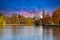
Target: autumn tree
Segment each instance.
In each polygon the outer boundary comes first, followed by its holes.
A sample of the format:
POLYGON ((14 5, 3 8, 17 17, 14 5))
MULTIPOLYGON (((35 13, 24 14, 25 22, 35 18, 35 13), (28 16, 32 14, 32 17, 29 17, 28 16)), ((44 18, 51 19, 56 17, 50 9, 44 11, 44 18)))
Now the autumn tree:
POLYGON ((10 18, 11 23, 16 24, 17 23, 19 19, 17 14, 16 13, 12 14, 12 16, 10 18))
POLYGON ((49 13, 48 13, 44 16, 43 21, 44 23, 48 23, 48 24, 52 22, 52 21, 51 17, 49 13))
POLYGON ((10 17, 6 15, 3 15, 3 18, 6 22, 8 25, 10 22, 10 17))
POLYGON ((52 15, 53 21, 55 23, 59 23, 60 21, 60 8, 58 8, 58 9, 54 11, 52 15))
POLYGON ((26 24, 26 18, 23 16, 19 15, 19 20, 20 24, 26 24))
POLYGON ((34 24, 34 22, 33 18, 28 18, 30 17, 26 18, 26 22, 27 24, 32 25, 34 24))

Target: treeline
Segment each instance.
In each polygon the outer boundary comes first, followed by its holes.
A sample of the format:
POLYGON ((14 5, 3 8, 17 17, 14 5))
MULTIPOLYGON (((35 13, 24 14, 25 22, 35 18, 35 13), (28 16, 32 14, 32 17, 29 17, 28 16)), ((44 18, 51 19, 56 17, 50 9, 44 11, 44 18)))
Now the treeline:
POLYGON ((45 24, 52 24, 50 23, 59 24, 60 22, 60 8, 56 8, 58 9, 54 10, 52 14, 50 16, 50 13, 46 13, 44 16, 43 21, 45 24))
MULTIPOLYGON (((2 13, 0 13, 0 18, 2 15, 3 18, 6 22, 6 24, 27 24, 34 25, 35 19, 35 17, 31 18, 32 17, 25 17, 19 14, 15 13, 14 13, 10 16, 8 16, 2 13)), ((44 24, 52 24, 50 23, 59 24, 60 22, 60 8, 57 8, 57 9, 53 11, 53 14, 52 12, 50 16, 50 13, 48 13, 44 14, 43 18, 39 18, 38 21, 42 26, 42 20, 44 24)))
MULTIPOLYGON (((25 17, 19 14, 15 13, 14 13, 10 16, 0 13, 1 14, 0 17, 1 15, 6 22, 6 24, 25 24, 34 25, 35 18, 33 17, 34 18, 29 17, 25 17)), ((42 21, 40 17, 38 20, 40 23, 41 25, 42 23, 42 21)))

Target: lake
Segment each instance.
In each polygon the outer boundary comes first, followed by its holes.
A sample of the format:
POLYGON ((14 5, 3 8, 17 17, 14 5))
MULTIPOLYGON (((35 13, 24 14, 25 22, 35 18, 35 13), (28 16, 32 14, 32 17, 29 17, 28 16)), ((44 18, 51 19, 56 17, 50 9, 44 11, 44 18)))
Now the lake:
POLYGON ((42 31, 42 26, 38 27, 30 26, 15 26, 13 27, 9 26, 4 27, 6 28, 0 29, 0 40, 42 40, 42 33, 43 29, 42 31))
POLYGON ((59 33, 60 30, 59 27, 45 27, 39 26, 41 27, 29 26, 12 26, 14 27, 10 26, 5 26, 5 28, 1 29, 0 30, 0 40, 59 40, 60 35, 60 31, 59 33))

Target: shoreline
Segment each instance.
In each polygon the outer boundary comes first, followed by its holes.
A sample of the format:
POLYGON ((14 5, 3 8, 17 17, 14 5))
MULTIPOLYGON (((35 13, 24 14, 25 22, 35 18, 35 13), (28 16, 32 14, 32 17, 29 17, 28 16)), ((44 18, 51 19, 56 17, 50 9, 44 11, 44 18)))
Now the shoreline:
MULTIPOLYGON (((6 24, 6 26, 36 26, 33 24, 6 24)), ((60 26, 60 25, 38 25, 41 26, 60 26)))
MULTIPOLYGON (((4 26, 35 26, 37 25, 31 24, 7 24, 4 26)), ((38 25, 41 26, 43 25, 38 25)))
POLYGON ((34 24, 7 24, 4 26, 34 26, 34 24))

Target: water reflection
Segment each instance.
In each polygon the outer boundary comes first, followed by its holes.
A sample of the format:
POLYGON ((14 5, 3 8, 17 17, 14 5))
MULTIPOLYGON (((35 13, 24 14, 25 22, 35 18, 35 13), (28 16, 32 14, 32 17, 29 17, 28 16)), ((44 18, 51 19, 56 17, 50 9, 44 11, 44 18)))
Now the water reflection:
POLYGON ((32 26, 33 27, 29 27, 25 26, 26 27, 20 27, 20 29, 17 29, 17 40, 42 40, 42 27, 36 28, 32 26))
POLYGON ((45 27, 41 27, 43 26, 38 27, 30 26, 6 26, 5 28, 1 29, 0 30, 0 40, 60 40, 60 28, 58 27, 47 27, 49 26, 45 27))
POLYGON ((33 26, 16 26, 10 27, 12 26, 7 26, 5 28, 1 29, 0 30, 0 40, 42 40, 42 27, 37 28, 33 26))
POLYGON ((42 29, 44 29, 43 32, 43 39, 46 40, 60 40, 60 28, 58 27, 49 27, 47 26, 42 29))

